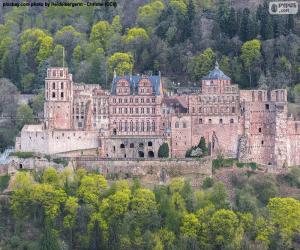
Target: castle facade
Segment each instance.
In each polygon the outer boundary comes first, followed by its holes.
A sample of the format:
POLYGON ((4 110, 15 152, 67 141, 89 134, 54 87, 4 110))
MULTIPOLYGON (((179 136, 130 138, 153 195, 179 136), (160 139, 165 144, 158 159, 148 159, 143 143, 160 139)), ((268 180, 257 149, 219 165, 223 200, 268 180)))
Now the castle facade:
POLYGON ((207 76, 202 79, 200 89, 190 94, 174 95, 168 95, 163 92, 161 76, 149 76, 141 75, 121 77, 114 75, 111 91, 104 91, 99 85, 83 84, 77 84, 73 82, 72 77, 67 68, 48 68, 45 83, 44 123, 40 124, 25 125, 21 132, 21 136, 16 139, 16 150, 36 152, 46 154, 57 154, 71 156, 91 155, 111 159, 125 159, 156 158, 160 147, 165 141, 169 144, 170 156, 174 158, 184 158, 187 150, 199 143, 200 138, 204 137, 209 144, 211 154, 215 156, 221 154, 227 157, 234 157, 243 162, 254 162, 281 167, 286 166, 300 165, 300 121, 295 121, 288 113, 287 91, 283 89, 269 91, 265 90, 239 90, 238 85, 232 83, 231 79, 222 72, 216 63, 215 67, 207 76))

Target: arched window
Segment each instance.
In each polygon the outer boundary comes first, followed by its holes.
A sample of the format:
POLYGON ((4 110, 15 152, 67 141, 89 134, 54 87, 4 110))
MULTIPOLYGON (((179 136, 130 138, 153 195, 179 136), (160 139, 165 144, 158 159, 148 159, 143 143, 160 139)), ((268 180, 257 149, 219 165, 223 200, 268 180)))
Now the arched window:
POLYGON ((219 122, 221 124, 223 124, 223 119, 220 119, 219 122))
POLYGON ((186 128, 187 126, 185 122, 183 122, 183 128, 186 128))
POLYGON ((179 122, 175 122, 175 128, 179 128, 179 122))
POLYGON ((152 141, 148 141, 148 146, 153 146, 153 145, 152 141))
POLYGON ((134 143, 130 143, 130 148, 134 148, 134 143))
POLYGON ((55 89, 55 82, 53 82, 52 85, 52 89, 55 89))
POLYGON ((139 123, 140 122, 136 121, 136 131, 139 131, 139 123))
POLYGON ((147 121, 147 130, 149 133, 150 129, 150 123, 151 122, 147 121))
POLYGON ((199 124, 202 124, 203 122, 202 118, 199 119, 199 124))
POLYGON ((122 131, 122 121, 119 121, 119 131, 122 131))
POLYGON ((234 123, 234 119, 230 119, 230 123, 233 124, 234 123))
POLYGON ((125 148, 125 146, 122 142, 122 144, 120 144, 120 148, 125 148))

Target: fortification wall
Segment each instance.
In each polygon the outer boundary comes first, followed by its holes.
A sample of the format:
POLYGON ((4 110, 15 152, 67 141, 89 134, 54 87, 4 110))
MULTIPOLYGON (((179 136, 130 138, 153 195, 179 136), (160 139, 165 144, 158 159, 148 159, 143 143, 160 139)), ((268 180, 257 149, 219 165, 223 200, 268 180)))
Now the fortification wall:
POLYGON ((199 187, 205 177, 212 177, 212 159, 209 157, 198 160, 185 160, 187 159, 180 160, 170 159, 162 160, 158 159, 148 160, 103 160, 99 161, 95 159, 82 157, 75 160, 74 163, 75 168, 83 167, 90 171, 98 171, 104 175, 119 175, 119 177, 136 177, 140 178, 142 182, 150 185, 165 184, 172 178, 177 177, 183 177, 191 182, 192 187, 199 187))
POLYGON ((288 162, 288 166, 293 166, 300 165, 300 121, 288 121, 288 125, 287 123, 288 129, 288 135, 287 148, 288 162))
POLYGON ((20 151, 25 151, 41 153, 46 154, 56 154, 64 152, 89 149, 98 147, 98 141, 97 132, 91 131, 80 131, 64 130, 54 131, 45 130, 41 131, 22 131, 21 136, 21 144, 20 151))

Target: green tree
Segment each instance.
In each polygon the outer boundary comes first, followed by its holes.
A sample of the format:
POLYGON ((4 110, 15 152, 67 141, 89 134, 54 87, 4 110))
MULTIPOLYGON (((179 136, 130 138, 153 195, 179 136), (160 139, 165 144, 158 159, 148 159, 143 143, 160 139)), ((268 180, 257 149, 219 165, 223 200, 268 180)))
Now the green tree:
POLYGON ((32 109, 26 104, 21 104, 17 109, 16 116, 17 122, 16 120, 16 125, 18 129, 20 129, 26 124, 32 124, 34 121, 34 115, 32 109))
POLYGON ((33 90, 35 83, 35 77, 36 77, 34 73, 27 73, 29 74, 24 75, 21 80, 21 88, 23 93, 29 93, 33 90))
POLYGON ((189 73, 192 79, 196 81, 200 80, 203 77, 207 74, 209 73, 209 71, 213 69, 214 64, 216 60, 216 58, 215 54, 211 48, 208 48, 202 53, 193 57, 191 62, 189 63, 188 68, 189 73))
POLYGON ((163 158, 168 158, 169 156, 169 148, 168 143, 163 143, 159 148, 158 153, 158 157, 163 158))
POLYGON ((130 53, 126 53, 118 52, 116 53, 114 53, 108 60, 108 67, 109 75, 111 76, 114 70, 116 71, 117 75, 121 76, 127 73, 131 73, 133 68, 134 62, 132 55, 130 53))
POLYGON ((153 29, 155 26, 162 10, 164 9, 164 4, 162 1, 158 0, 156 0, 140 7, 138 9, 137 23, 142 27, 146 29, 148 34, 151 34, 153 29))
POLYGON ((112 28, 108 22, 106 21, 99 21, 99 22, 93 25, 90 36, 90 41, 96 45, 96 47, 104 48, 103 49, 105 52, 109 45, 108 43, 109 39, 113 32, 112 28))
POLYGON ((250 87, 252 86, 252 69, 254 65, 259 63, 261 58, 261 51, 260 53, 261 47, 261 43, 259 40, 255 39, 254 40, 248 41, 244 43, 241 49, 241 58, 243 62, 244 66, 248 73, 249 77, 250 87))
POLYGON ((236 215, 233 211, 229 210, 222 209, 217 211, 213 214, 213 215, 209 224, 209 229, 210 233, 211 241, 217 248, 225 248, 231 245, 235 239, 239 221, 236 215))
POLYGON ((274 227, 276 231, 277 229, 281 238, 283 247, 286 248, 290 248, 293 236, 300 233, 300 202, 293 198, 271 198, 267 206, 270 218, 270 222, 274 227))
POLYGON ((199 143, 197 147, 201 149, 203 153, 203 155, 207 155, 208 153, 208 147, 207 149, 205 138, 202 136, 200 139, 199 143))

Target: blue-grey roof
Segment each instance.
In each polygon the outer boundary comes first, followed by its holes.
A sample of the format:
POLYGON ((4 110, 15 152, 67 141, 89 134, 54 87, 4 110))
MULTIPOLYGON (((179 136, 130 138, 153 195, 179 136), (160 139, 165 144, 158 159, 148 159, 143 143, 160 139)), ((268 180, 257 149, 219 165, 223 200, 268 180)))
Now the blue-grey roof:
POLYGON ((208 75, 202 78, 204 80, 212 80, 216 79, 223 80, 231 80, 230 77, 226 76, 219 68, 219 65, 217 61, 215 67, 212 71, 210 71, 208 75))
POLYGON ((133 95, 137 95, 138 93, 138 84, 141 79, 146 77, 147 78, 149 79, 152 85, 153 95, 160 95, 160 76, 155 75, 149 76, 142 76, 136 75, 134 76, 126 76, 122 77, 118 76, 114 77, 114 78, 112 82, 111 95, 116 95, 116 88, 117 82, 121 79, 125 79, 129 82, 130 86, 130 94, 133 95))

